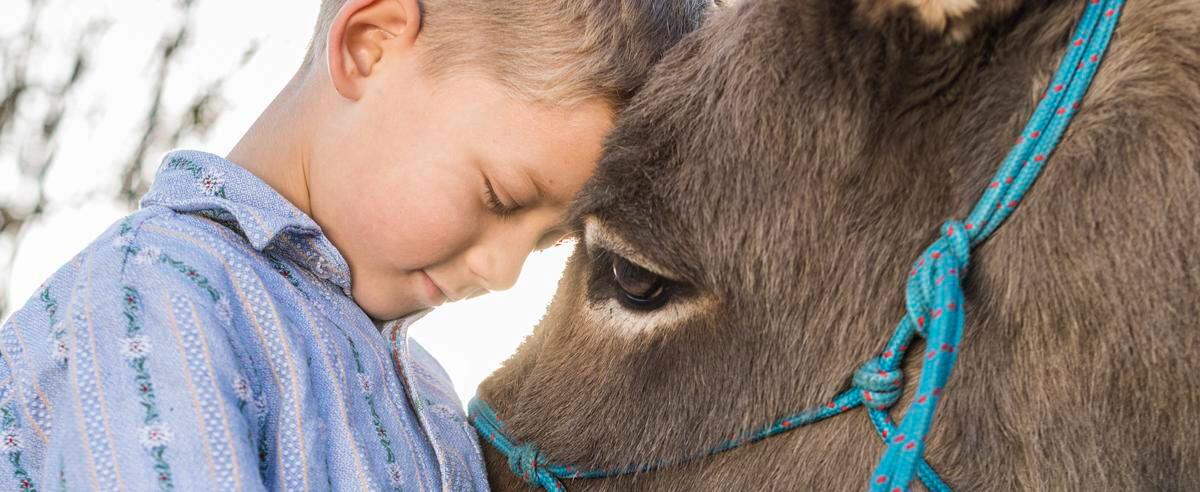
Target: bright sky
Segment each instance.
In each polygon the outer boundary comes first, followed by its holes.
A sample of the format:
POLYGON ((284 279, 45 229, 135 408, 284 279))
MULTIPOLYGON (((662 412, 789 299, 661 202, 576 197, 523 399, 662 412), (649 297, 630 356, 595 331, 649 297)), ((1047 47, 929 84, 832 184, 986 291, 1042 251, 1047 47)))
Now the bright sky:
MULTIPOLYGON (((126 212, 122 205, 95 195, 107 195, 118 187, 119 169, 137 143, 151 85, 154 52, 164 26, 177 21, 172 2, 160 0, 50 0, 41 33, 78 33, 89 20, 107 16, 113 21, 103 37, 96 39, 93 69, 66 106, 74 111, 64 118, 60 149, 46 182, 53 205, 43 221, 26 229, 20 238, 8 296, 10 307, 22 306, 41 282, 126 212)), ((318 0, 196 0, 196 22, 189 44, 172 70, 165 97, 169 116, 180 112, 196 89, 233 70, 244 49, 256 39, 261 47, 249 63, 226 82, 224 112, 210 133, 201 139, 185 141, 179 145, 225 155, 288 79, 301 61, 316 14, 318 0)), ((570 252, 570 246, 561 246, 530 256, 521 278, 512 290, 438 308, 415 325, 412 335, 444 365, 465 404, 481 380, 507 358, 543 315, 570 252)), ((21 143, 9 138, 0 149, 0 197, 19 196, 31 188, 18 180, 13 149, 21 143)), ((25 20, 24 1, 0 18, 0 34, 12 33, 25 20)), ((49 58, 69 52, 76 35, 68 34, 61 39, 50 39, 49 58)), ((36 64, 49 70, 65 68, 66 62, 36 64)), ((52 102, 35 96, 33 106, 52 102)))

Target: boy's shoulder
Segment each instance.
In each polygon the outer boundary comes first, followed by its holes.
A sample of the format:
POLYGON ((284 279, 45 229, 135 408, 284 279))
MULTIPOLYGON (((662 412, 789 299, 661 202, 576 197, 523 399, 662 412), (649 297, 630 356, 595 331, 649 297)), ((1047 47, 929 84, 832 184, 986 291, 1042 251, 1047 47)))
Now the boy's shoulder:
MULTIPOLYGON (((5 321, 0 333, 0 347, 9 357, 0 362, 0 374, 20 366, 35 374, 48 374, 66 368, 68 358, 82 357, 96 365, 107 359, 121 360, 141 357, 152 345, 162 349, 173 345, 144 331, 143 327, 174 321, 178 329, 208 333, 208 340, 225 342, 227 330, 210 328, 230 325, 231 309, 226 295, 230 290, 230 261, 248 248, 236 245, 235 234, 221 233, 222 225, 204 218, 151 206, 135 212, 113 224, 53 274, 5 321), (120 339, 119 350, 103 344, 80 344, 84 341, 120 339)), ((208 347, 214 355, 229 352, 226 342, 208 347)), ((22 380, 21 385, 33 384, 22 380)))
POLYGON ((141 208, 114 223, 58 269, 38 287, 22 308, 13 313, 12 320, 19 323, 33 313, 34 320, 57 324, 73 303, 89 298, 98 300, 123 297, 127 291, 145 292, 150 291, 188 296, 196 300, 197 309, 205 310, 228 304, 224 299, 239 268, 248 272, 257 269, 255 264, 269 265, 268 259, 256 250, 217 212, 181 213, 161 205, 141 208))
POLYGON ((243 237, 216 213, 180 213, 164 207, 148 207, 137 211, 114 224, 84 251, 84 265, 113 279, 134 280, 148 276, 165 275, 162 282, 197 284, 204 278, 213 281, 229 277, 233 272, 231 266, 253 260, 258 255, 243 237))
MULTIPOLYGON (((237 235, 215 221, 189 214, 181 214, 162 207, 151 207, 136 211, 113 224, 43 282, 23 308, 12 315, 18 321, 31 311, 42 311, 41 316, 55 314, 86 298, 96 299, 119 298, 130 292, 155 291, 186 295, 204 301, 197 306, 220 302, 229 280, 231 262, 243 262, 250 259, 249 248, 238 243, 237 235)), ((52 316, 44 320, 54 324, 62 322, 52 316)))
POLYGON ((275 272, 286 260, 320 275, 320 266, 340 267, 340 256, 326 251, 332 249, 316 224, 266 184, 245 169, 216 155, 198 151, 174 151, 165 155, 151 188, 141 201, 141 208, 114 224, 50 279, 49 283, 72 279, 80 273, 88 273, 88 283, 137 282, 161 286, 190 285, 214 300, 220 297, 219 290, 236 277, 275 272))
MULTIPOLYGON (((141 293, 169 293, 193 298, 197 308, 213 313, 227 312, 229 303, 250 295, 254 306, 263 303, 267 297, 285 297, 284 308, 302 308, 290 294, 292 287, 328 297, 335 297, 337 288, 348 294, 350 286, 349 266, 313 220, 251 172, 221 157, 206 152, 182 150, 166 154, 150 188, 141 201, 141 208, 114 224, 50 277, 19 313, 32 305, 42 323, 48 320, 43 309, 37 307, 36 297, 43 294, 67 308, 75 300, 90 297, 99 301, 119 298, 126 287, 138 288, 141 293)), ((166 305, 160 301, 148 309, 158 311, 166 305)))

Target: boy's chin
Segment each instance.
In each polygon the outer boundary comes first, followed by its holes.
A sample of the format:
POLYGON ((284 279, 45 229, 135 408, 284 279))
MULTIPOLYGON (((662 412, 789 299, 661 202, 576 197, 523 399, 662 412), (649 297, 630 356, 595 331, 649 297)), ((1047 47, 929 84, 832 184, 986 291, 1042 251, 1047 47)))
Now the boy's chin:
POLYGON ((378 321, 389 321, 402 318, 429 308, 414 299, 400 299, 393 297, 387 297, 388 289, 376 289, 364 288, 363 290, 369 292, 360 292, 358 287, 354 286, 352 290, 353 299, 364 312, 372 319, 378 321))

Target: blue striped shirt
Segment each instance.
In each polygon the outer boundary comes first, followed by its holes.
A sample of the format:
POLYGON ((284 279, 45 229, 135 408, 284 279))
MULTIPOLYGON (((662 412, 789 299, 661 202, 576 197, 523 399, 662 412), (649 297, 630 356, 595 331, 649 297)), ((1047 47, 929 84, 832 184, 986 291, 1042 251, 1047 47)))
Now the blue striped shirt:
POLYGON ((138 211, 119 222, 51 277, 0 329, 0 458, 0 488, 8 490, 488 490, 478 443, 446 374, 406 333, 419 314, 378 326, 350 299, 350 274, 345 260, 310 218, 251 173, 217 156, 192 150, 168 153, 138 211))

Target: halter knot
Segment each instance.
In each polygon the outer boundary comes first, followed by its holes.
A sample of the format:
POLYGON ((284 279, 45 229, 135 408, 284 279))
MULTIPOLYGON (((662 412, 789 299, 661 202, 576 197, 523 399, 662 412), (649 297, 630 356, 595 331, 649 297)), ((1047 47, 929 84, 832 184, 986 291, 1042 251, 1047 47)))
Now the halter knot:
POLYGON ((508 464, 513 473, 520 477, 529 484, 535 486, 539 486, 539 474, 542 470, 539 469, 539 462, 541 458, 541 454, 536 447, 529 443, 525 443, 514 447, 511 453, 508 457, 508 464))
POLYGON ((967 263, 971 249, 970 239, 972 237, 962 221, 958 220, 946 220, 942 226, 942 239, 950 253, 962 262, 964 267, 967 263))
POLYGON ((934 306, 935 291, 949 276, 962 277, 969 262, 971 236, 962 222, 957 220, 948 220, 940 228, 941 236, 925 250, 913 264, 906 291, 906 305, 908 312, 908 319, 923 338, 927 334, 926 327, 931 318, 936 318, 938 306, 934 306))
POLYGON ((903 373, 900 369, 884 370, 878 358, 873 358, 858 368, 853 377, 853 385, 863 393, 863 405, 878 410, 886 410, 899 400, 903 384, 903 373))

